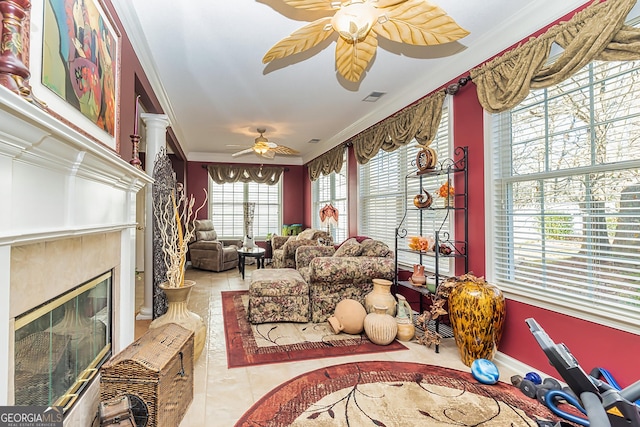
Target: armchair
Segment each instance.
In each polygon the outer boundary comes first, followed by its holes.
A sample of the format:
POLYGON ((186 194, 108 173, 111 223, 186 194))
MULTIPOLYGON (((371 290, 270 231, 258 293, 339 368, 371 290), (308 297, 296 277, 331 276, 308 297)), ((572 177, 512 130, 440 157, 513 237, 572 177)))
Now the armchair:
POLYGON ((189 244, 189 250, 192 266, 198 269, 219 272, 231 269, 237 267, 239 262, 238 247, 242 246, 241 242, 237 240, 218 240, 216 230, 215 232, 212 220, 195 220, 195 240, 189 244))
POLYGON ((318 239, 322 238, 325 242, 332 243, 332 237, 325 231, 312 229, 308 229, 295 236, 273 236, 271 242, 273 255, 272 262, 272 268, 296 268, 296 263, 295 258, 297 248, 304 246, 319 246, 318 239))

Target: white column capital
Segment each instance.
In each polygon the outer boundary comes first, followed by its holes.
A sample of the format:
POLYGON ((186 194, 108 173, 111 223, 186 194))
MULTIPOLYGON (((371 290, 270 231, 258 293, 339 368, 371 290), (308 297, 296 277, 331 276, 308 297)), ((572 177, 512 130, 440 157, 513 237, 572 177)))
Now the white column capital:
POLYGON ((163 114, 146 113, 142 113, 140 116, 144 124, 148 127, 154 126, 155 127, 165 128, 169 126, 170 124, 169 120, 167 115, 163 114))

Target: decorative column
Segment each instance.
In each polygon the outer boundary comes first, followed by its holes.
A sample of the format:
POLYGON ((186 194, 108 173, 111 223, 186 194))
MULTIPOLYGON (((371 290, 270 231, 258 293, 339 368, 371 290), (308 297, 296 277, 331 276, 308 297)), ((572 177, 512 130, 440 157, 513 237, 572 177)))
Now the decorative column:
POLYGON ((22 26, 26 13, 31 8, 31 4, 29 0, 13 0, 9 1, 3 0, 0 3, 0 13, 2 16, 2 31, 0 41, 0 85, 4 86, 14 92, 25 97, 29 97, 31 93, 31 89, 26 82, 30 76, 30 72, 23 62, 22 59, 24 43, 22 36, 22 26))
MULTIPOLYGON (((153 184, 149 183, 146 188, 145 201, 145 220, 146 226, 144 232, 145 239, 144 280, 144 302, 137 317, 138 320, 149 319, 153 319, 153 294, 154 290, 153 277, 154 266, 153 253, 153 184)), ((157 156, 161 149, 166 149, 166 129, 170 124, 167 116, 159 114, 143 113, 141 117, 147 129, 146 138, 145 166, 147 175, 152 176, 157 156)))

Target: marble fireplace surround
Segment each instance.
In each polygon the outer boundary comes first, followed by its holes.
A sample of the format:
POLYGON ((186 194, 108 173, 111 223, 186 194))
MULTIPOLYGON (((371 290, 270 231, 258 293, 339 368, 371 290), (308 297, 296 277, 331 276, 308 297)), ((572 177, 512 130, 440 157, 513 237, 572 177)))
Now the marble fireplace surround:
MULTIPOLYGON (((0 406, 13 404, 14 336, 14 321, 15 317, 109 270, 113 270, 112 286, 113 296, 112 342, 114 355, 133 341, 135 306, 135 256, 136 192, 146 185, 151 185, 151 178, 122 159, 113 151, 60 122, 39 108, 0 86, 0 391, 0 406)), ((65 426, 90 425, 95 415, 99 384, 97 376, 65 417, 65 426)))

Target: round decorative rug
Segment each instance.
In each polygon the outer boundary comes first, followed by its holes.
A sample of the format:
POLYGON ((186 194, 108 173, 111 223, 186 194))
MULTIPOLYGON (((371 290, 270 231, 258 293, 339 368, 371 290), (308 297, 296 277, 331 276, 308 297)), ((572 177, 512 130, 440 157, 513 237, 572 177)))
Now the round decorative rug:
POLYGON ((503 383, 488 385, 477 382, 470 373, 436 366, 405 362, 372 361, 350 363, 322 368, 296 377, 275 388, 252 406, 235 425, 237 426, 374 426, 382 427, 405 426, 489 426, 504 427, 537 426, 537 419, 557 421, 557 417, 535 399, 526 398, 515 386, 503 383))

